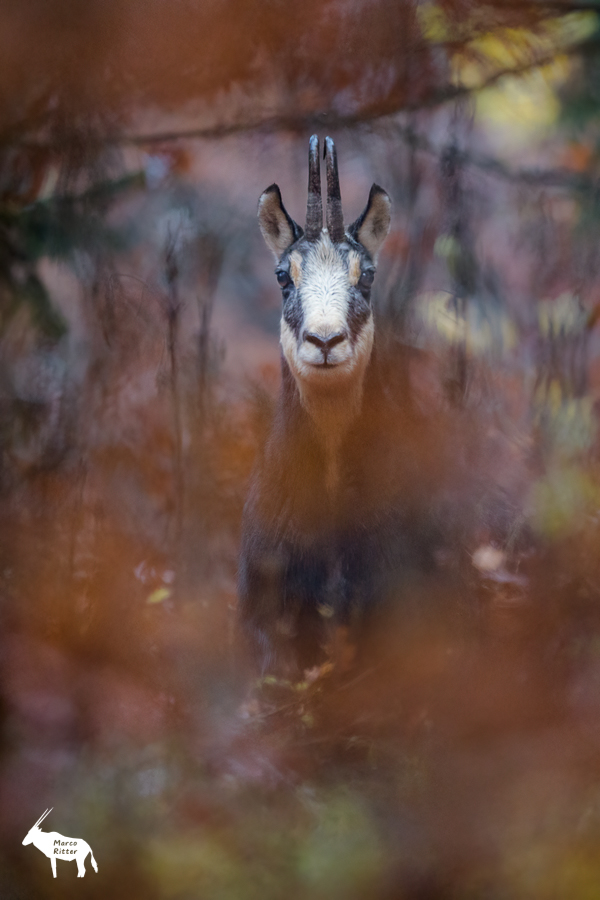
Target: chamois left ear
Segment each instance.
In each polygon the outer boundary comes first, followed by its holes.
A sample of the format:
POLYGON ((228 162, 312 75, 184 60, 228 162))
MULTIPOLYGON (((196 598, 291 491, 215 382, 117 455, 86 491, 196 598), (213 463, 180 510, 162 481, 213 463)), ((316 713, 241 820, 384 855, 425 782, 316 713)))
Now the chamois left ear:
POLYGON ((356 221, 349 226, 348 233, 357 241, 364 246, 374 262, 376 262, 379 251, 389 231, 391 216, 391 200, 387 193, 379 185, 373 184, 370 191, 367 204, 363 212, 356 221))
POLYGON ((289 215, 283 205, 279 185, 273 184, 263 192, 259 200, 258 211, 259 225, 265 241, 278 261, 286 249, 303 235, 303 230, 289 215))

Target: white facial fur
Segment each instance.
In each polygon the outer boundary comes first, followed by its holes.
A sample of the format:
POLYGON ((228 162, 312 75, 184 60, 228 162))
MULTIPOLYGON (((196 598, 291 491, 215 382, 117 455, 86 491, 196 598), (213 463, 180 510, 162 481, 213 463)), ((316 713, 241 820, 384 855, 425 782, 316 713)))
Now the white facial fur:
MULTIPOLYGON (((302 325, 297 339, 291 334, 285 338, 286 357, 296 376, 309 379, 325 375, 331 379, 334 366, 338 374, 347 376, 357 363, 357 356, 365 352, 364 340, 352 343, 348 321, 350 294, 354 273, 349 270, 348 258, 339 253, 325 231, 320 240, 309 248, 304 255, 301 268, 297 264, 290 267, 295 280, 302 309, 302 325), (307 334, 324 340, 333 335, 341 336, 339 342, 327 350, 327 366, 324 366, 324 353, 318 345, 306 338, 307 334)), ((282 319, 282 346, 284 329, 291 330, 282 319)))
POLYGON ((312 352, 304 349, 306 342, 299 343, 292 330, 284 319, 281 320, 281 344, 284 355, 300 390, 301 397, 305 397, 308 389, 311 387, 320 389, 321 394, 327 391, 336 392, 340 387, 348 386, 354 381, 362 378, 372 351, 374 335, 374 322, 371 315, 352 347, 347 340, 341 345, 339 353, 344 359, 329 368, 322 365, 322 354, 314 347, 314 357, 320 356, 315 363, 305 359, 312 352))

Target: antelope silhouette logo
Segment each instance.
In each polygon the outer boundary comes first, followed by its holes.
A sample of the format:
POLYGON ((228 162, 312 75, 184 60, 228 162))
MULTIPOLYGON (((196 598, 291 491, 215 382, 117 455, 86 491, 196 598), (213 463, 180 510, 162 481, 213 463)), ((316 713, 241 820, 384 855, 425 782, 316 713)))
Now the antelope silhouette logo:
POLYGON ((46 810, 27 834, 22 843, 24 845, 32 844, 50 859, 54 878, 57 878, 56 867, 56 860, 59 858, 67 861, 76 860, 78 869, 78 877, 85 877, 85 871, 84 862, 89 852, 94 870, 99 871, 90 846, 84 840, 66 837, 56 832, 44 832, 39 828, 42 822, 53 809, 46 810))

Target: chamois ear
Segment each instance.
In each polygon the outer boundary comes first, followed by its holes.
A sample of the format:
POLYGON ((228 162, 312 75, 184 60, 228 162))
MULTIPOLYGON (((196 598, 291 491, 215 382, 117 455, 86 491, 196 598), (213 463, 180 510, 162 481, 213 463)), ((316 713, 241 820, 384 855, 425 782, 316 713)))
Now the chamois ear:
POLYGON ((265 241, 278 261, 286 249, 303 235, 303 230, 289 215, 283 206, 280 189, 277 184, 273 184, 264 191, 259 200, 258 211, 259 225, 265 241))
POLYGON ((357 220, 349 226, 348 233, 357 241, 364 246, 374 262, 389 231, 391 215, 391 200, 387 193, 378 185, 373 184, 370 191, 368 201, 364 210, 357 220))

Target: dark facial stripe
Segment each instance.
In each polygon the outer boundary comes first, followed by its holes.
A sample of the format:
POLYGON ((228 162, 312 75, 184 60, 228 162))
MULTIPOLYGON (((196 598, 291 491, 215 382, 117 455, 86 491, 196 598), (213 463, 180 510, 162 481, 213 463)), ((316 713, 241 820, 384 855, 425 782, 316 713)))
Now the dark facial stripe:
POLYGON ((297 291, 293 288, 289 290, 287 298, 284 293, 283 312, 283 318, 298 340, 303 320, 303 314, 302 305, 297 291))
POLYGON ((356 289, 352 289, 352 294, 348 309, 347 320, 349 334, 352 342, 356 340, 371 314, 371 309, 369 301, 356 289))

